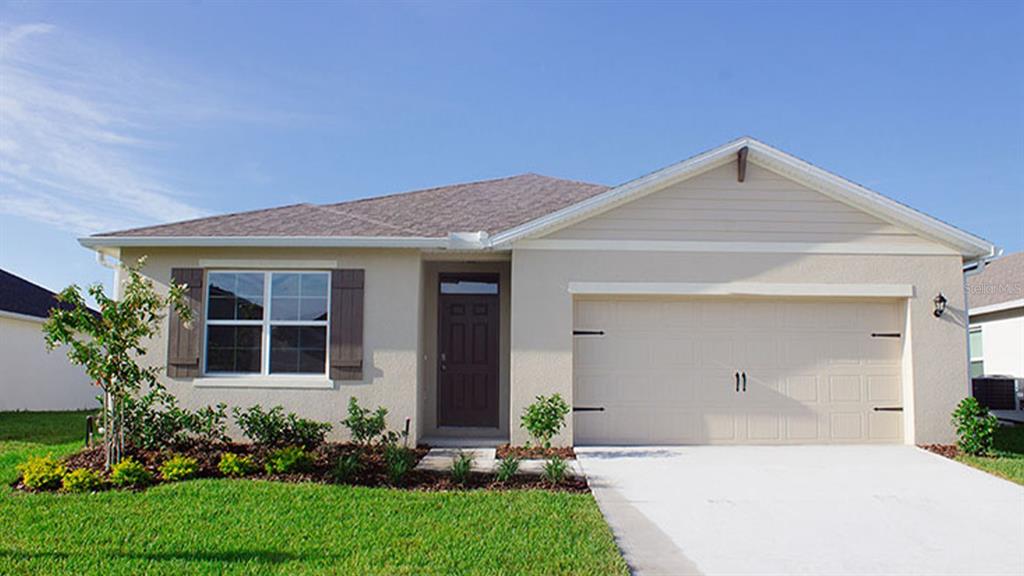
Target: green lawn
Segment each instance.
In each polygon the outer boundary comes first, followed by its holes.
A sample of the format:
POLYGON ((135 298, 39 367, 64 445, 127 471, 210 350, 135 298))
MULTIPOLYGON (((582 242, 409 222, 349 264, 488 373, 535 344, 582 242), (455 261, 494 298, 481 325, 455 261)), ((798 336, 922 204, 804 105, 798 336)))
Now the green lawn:
POLYGON ((958 460, 964 463, 1020 484, 1024 485, 1024 427, 1000 427, 996 432, 994 443, 995 452, 993 456, 983 457, 959 456, 958 460))
POLYGON ((85 418, 93 412, 85 411, 76 412, 0 412, 0 485, 0 497, 10 490, 6 487, 17 478, 16 465, 31 456, 51 454, 57 457, 74 452, 84 446, 85 418))
MULTIPOLYGON (((591 495, 536 491, 432 493, 351 487, 236 480, 200 480, 159 486, 141 493, 108 492, 92 495, 26 494, 0 488, 0 574, 89 574, 268 573, 291 574, 623 574, 629 573, 591 495)), ((30 454, 64 454, 77 448, 83 424, 81 414, 0 414, 0 474, 5 484, 15 479, 14 462, 30 454)))

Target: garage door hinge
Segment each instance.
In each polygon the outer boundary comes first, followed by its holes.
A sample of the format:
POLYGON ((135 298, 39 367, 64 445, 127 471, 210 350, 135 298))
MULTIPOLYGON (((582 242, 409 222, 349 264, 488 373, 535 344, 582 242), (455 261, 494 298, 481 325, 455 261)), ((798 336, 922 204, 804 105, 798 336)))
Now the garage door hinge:
POLYGON ((870 335, 874 338, 900 338, 902 333, 896 332, 892 333, 873 333, 870 335))
POLYGON ((602 330, 573 330, 573 336, 580 335, 587 335, 602 336, 606 333, 602 330))
POLYGON ((606 409, 603 407, 574 407, 572 408, 573 412, 602 412, 606 409))
POLYGON ((872 410, 882 412, 902 412, 904 407, 874 407, 872 410))

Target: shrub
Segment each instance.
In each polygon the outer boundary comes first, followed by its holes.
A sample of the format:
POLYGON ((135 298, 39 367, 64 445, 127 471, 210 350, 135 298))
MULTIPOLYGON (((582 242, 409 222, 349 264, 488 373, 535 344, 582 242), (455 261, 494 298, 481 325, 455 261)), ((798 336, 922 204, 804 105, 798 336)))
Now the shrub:
POLYGON ((118 487, 135 488, 142 488, 152 483, 153 479, 152 475, 142 464, 130 457, 128 457, 112 467, 110 477, 111 483, 118 487))
POLYGON ((348 418, 340 422, 349 430, 353 442, 365 448, 372 444, 374 440, 379 438, 382 444, 395 443, 387 441, 392 438, 385 433, 387 409, 383 407, 379 407, 374 411, 361 407, 355 397, 350 397, 348 408, 348 418))
POLYGON ((469 479, 472 467, 473 459, 470 455, 464 452, 459 452, 453 459, 451 470, 451 474, 454 482, 458 484, 463 485, 467 483, 469 479))
POLYGON ((78 468, 67 473, 63 476, 62 483, 62 491, 72 493, 83 493, 94 492, 102 489, 104 483, 104 479, 101 473, 97 471, 85 468, 78 468))
POLYGON ((292 413, 285 414, 282 406, 276 406, 266 412, 257 404, 243 411, 238 408, 233 410, 236 422, 246 437, 256 444, 269 447, 282 446, 301 446, 311 451, 322 443, 331 428, 331 424, 301 418, 292 413))
POLYGON ((286 443, 302 446, 309 450, 311 450, 323 444, 327 434, 333 426, 329 423, 319 422, 313 420, 300 418, 293 414, 288 414, 288 425, 286 435, 286 443))
POLYGON ((313 467, 314 463, 312 456, 300 446, 288 446, 271 452, 267 458, 265 464, 266 473, 273 474, 298 473, 310 471, 313 467))
POLYGON ((544 463, 542 477, 551 484, 558 484, 564 481, 568 468, 567 461, 556 455, 551 457, 544 463))
POLYGON ((189 431, 197 440, 208 443, 224 443, 230 440, 226 432, 227 422, 227 406, 223 402, 214 407, 207 406, 191 414, 189 425, 189 431))
POLYGON ((389 444, 385 446, 384 453, 388 478, 391 484, 396 485, 400 484, 413 466, 414 460, 414 452, 406 447, 389 444))
POLYGON ((218 464, 219 471, 224 475, 230 477, 242 477, 251 474, 256 471, 257 467, 252 457, 245 455, 240 455, 228 452, 222 454, 218 464))
POLYGON ((160 388, 153 388, 147 393, 137 397, 129 396, 123 399, 123 427, 126 444, 145 450, 156 450, 180 446, 186 443, 188 436, 189 414, 178 407, 176 399, 169 393, 160 388))
POLYGON ((992 415, 973 397, 963 399, 951 416, 958 436, 958 446, 965 454, 979 456, 988 454, 992 448, 994 434, 998 426, 998 419, 992 415))
POLYGON ((193 478, 197 475, 199 467, 195 458, 179 455, 175 455, 166 461, 159 467, 159 471, 162 478, 167 481, 179 481, 193 478))
POLYGON ((358 453, 351 453, 340 457, 331 470, 331 478, 336 483, 346 483, 350 481, 363 470, 363 464, 358 453))
POLYGON ((570 407, 558 393, 548 396, 537 396, 536 401, 526 408, 521 418, 521 424, 542 447, 550 449, 550 441, 561 429, 565 424, 565 417, 570 413, 570 407))
POLYGON ((159 450, 169 448, 179 448, 188 444, 193 440, 211 443, 226 442, 228 438, 226 431, 226 405, 222 403, 214 407, 207 406, 194 412, 179 407, 177 400, 173 395, 158 387, 151 390, 142 396, 125 398, 123 404, 125 440, 129 445, 146 450, 159 450))
POLYGON ((64 464, 50 455, 45 456, 32 457, 17 467, 22 476, 23 482, 27 487, 33 490, 54 490, 60 488, 65 469, 64 464))
POLYGON ((499 460, 496 472, 497 481, 504 482, 511 480, 518 472, 520 464, 520 459, 514 455, 511 454, 499 460))

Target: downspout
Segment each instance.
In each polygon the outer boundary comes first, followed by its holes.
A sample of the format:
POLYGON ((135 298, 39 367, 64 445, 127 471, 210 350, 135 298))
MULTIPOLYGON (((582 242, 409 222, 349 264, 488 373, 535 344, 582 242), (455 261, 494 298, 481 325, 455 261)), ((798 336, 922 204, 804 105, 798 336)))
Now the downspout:
POLYGON ((985 269, 989 261, 1001 255, 1003 251, 999 247, 993 246, 989 254, 985 256, 978 257, 965 263, 963 267, 963 284, 965 321, 964 325, 967 356, 967 360, 966 364, 967 368, 966 378, 967 386, 967 397, 973 396, 973 380, 970 373, 971 356, 970 347, 970 295, 968 285, 968 277, 981 274, 985 269))
POLYGON ((113 271, 113 297, 115 300, 120 298, 121 274, 121 267, 117 264, 109 261, 106 254, 101 251, 97 250, 96 255, 97 255, 96 260, 100 265, 113 271))

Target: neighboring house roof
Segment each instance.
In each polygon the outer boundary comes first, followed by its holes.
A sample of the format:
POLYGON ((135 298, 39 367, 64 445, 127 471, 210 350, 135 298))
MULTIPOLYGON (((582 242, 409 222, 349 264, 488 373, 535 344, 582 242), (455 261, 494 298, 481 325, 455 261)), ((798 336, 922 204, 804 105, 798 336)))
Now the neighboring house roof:
POLYGON ((892 224, 899 225, 952 248, 970 260, 996 255, 997 250, 991 243, 828 172, 747 136, 614 188, 530 174, 329 205, 303 204, 102 234, 81 239, 83 245, 94 248, 126 246, 275 246, 396 246, 471 249, 508 249, 517 239, 536 238, 736 160, 738 151, 746 149, 746 159, 892 224))
POLYGON ((39 318, 47 318, 51 309, 58 307, 64 309, 72 309, 71 305, 57 301, 53 292, 4 270, 0 269, 0 312, 5 312, 9 314, 39 318))
POLYGON ((968 301, 971 315, 980 314, 1015 308, 1024 308, 1024 252, 1018 252, 990 261, 981 273, 968 277, 968 301))

